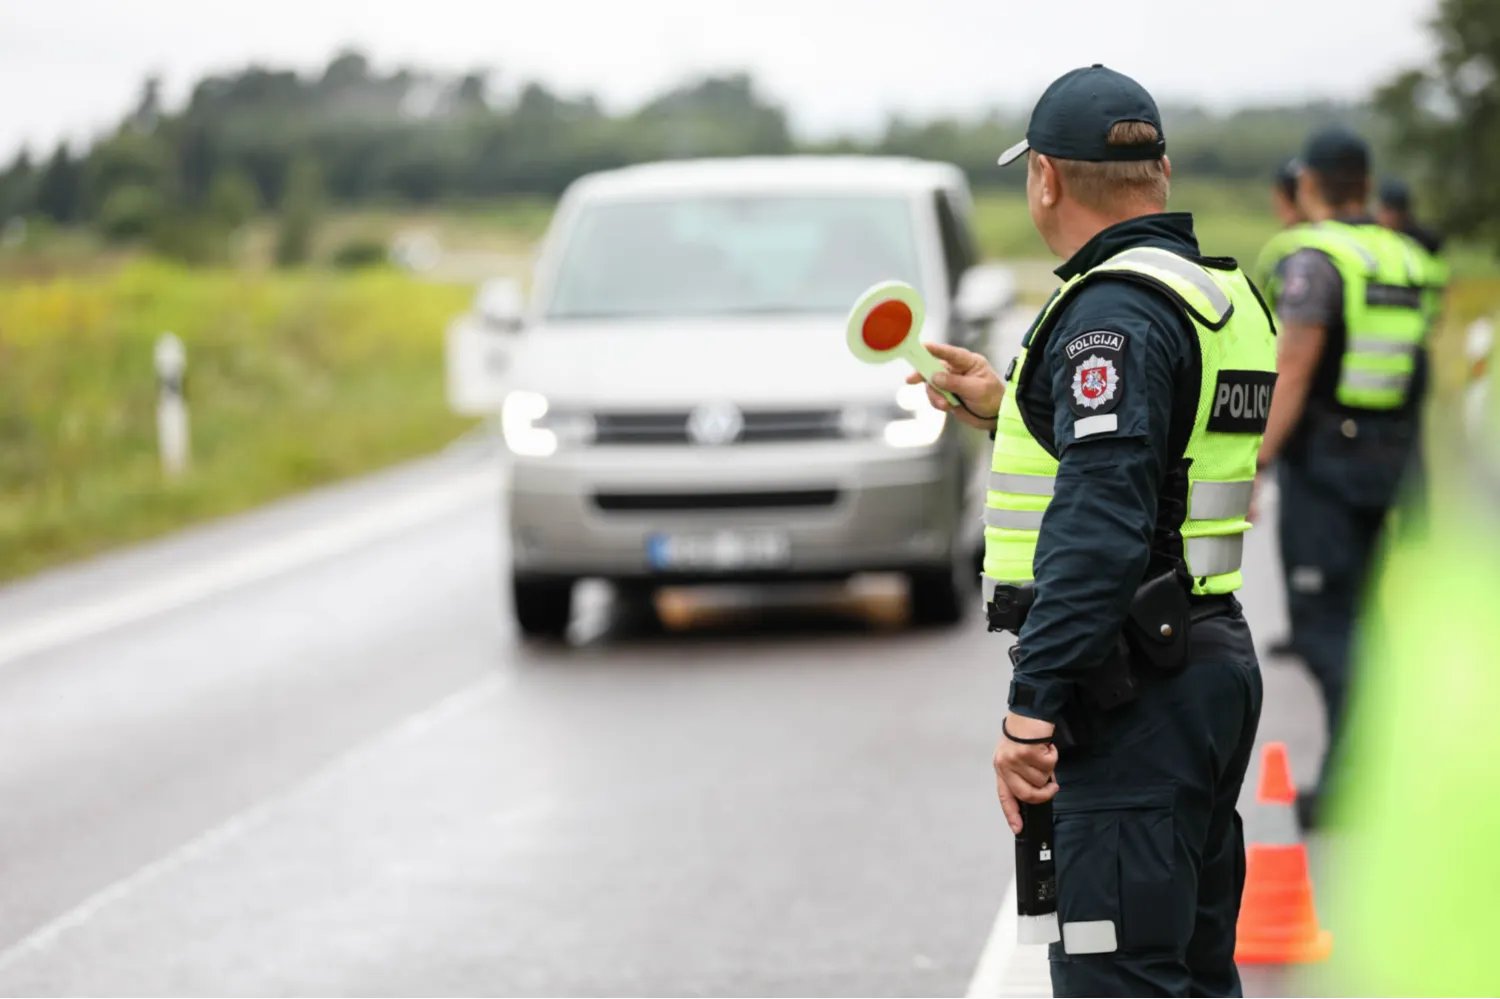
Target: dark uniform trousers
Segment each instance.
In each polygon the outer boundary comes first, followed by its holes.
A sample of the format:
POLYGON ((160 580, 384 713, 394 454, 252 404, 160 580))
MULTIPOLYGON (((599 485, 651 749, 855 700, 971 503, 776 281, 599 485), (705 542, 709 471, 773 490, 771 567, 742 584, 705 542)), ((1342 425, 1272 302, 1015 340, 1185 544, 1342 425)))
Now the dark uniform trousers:
POLYGON ((1253 751, 1262 702, 1262 682, 1251 636, 1236 600, 1226 598, 1227 612, 1194 624, 1188 665, 1173 676, 1144 675, 1135 701, 1106 713, 1086 707, 1084 721, 1092 731, 1086 746, 1062 751, 1055 771, 1060 788, 1054 802, 1059 924, 1113 922, 1116 949, 1110 953, 1065 954, 1061 944, 1051 945, 1051 973, 1055 996, 1239 996, 1242 988, 1233 958, 1236 926, 1245 874, 1244 833, 1236 805, 1253 751))
POLYGON ((1331 773, 1335 775, 1344 711, 1349 695, 1349 666, 1360 602, 1387 525, 1388 516, 1403 486, 1420 474, 1414 425, 1402 417, 1364 417, 1353 420, 1354 437, 1347 436, 1344 416, 1310 413, 1301 441, 1287 453, 1278 470, 1279 506, 1279 535, 1291 627, 1291 648, 1306 664, 1323 696, 1328 744, 1319 779, 1319 791, 1326 791, 1331 773))

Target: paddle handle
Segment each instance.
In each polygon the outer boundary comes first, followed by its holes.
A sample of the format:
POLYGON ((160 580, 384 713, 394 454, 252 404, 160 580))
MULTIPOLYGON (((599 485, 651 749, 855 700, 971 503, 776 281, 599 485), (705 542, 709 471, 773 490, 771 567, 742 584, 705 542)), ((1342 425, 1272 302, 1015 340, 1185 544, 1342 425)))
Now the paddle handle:
MULTIPOLYGON (((915 336, 911 336, 902 345, 902 355, 930 386, 932 377, 938 373, 948 371, 945 363, 929 352, 915 336)), ((945 390, 933 388, 954 405, 960 405, 959 399, 953 394, 945 390)))

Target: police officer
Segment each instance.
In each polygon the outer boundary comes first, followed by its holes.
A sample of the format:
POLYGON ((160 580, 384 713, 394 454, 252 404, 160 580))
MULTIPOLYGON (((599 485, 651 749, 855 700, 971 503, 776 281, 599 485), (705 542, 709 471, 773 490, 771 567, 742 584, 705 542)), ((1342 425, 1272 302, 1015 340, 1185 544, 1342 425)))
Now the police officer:
POLYGON ((1405 473, 1417 461, 1418 417, 1426 376, 1428 254, 1407 236, 1377 225, 1366 209, 1370 186, 1368 145, 1356 134, 1337 126, 1311 135, 1303 152, 1297 199, 1310 223, 1290 229, 1302 246, 1281 261, 1272 294, 1280 324, 1278 342, 1279 378, 1259 462, 1263 469, 1276 462, 1281 510, 1279 533, 1290 610, 1292 644, 1322 690, 1329 744, 1317 786, 1299 795, 1299 814, 1306 828, 1316 824, 1318 795, 1333 769, 1348 684, 1351 630, 1366 573, 1405 473))
POLYGON ((1030 215, 1048 247, 1066 262, 1056 271, 1064 283, 1038 316, 1002 381, 980 356, 947 345, 930 348, 951 370, 933 377, 968 406, 958 410, 930 390, 931 404, 995 435, 986 514, 984 581, 992 630, 1017 630, 1009 705, 993 761, 999 798, 1012 831, 1021 830, 1019 802, 1053 801, 1061 942, 1052 946, 1052 982, 1056 996, 1241 994, 1232 951, 1245 867, 1242 828, 1235 807, 1253 748, 1263 691, 1251 636, 1236 599, 1255 462, 1274 384, 1275 347, 1270 316, 1234 260, 1201 255, 1190 214, 1165 212, 1170 171, 1158 106, 1137 81, 1097 64, 1065 74, 1047 89, 1034 109, 1025 139, 999 161, 1025 160, 1030 215))
POLYGON ((1445 238, 1438 231, 1417 222, 1413 212, 1412 196, 1407 185, 1398 179, 1390 178, 1382 182, 1379 188, 1376 221, 1381 225, 1407 235, 1420 245, 1427 254, 1426 262, 1429 276, 1427 289, 1428 305, 1432 323, 1436 324, 1441 317, 1444 295, 1449 277, 1448 266, 1442 254, 1445 238))
POLYGON ((1297 202, 1297 180, 1301 167, 1295 158, 1281 164, 1274 175, 1271 197, 1272 211, 1283 228, 1265 246, 1258 257, 1251 275, 1259 287, 1267 292, 1269 297, 1274 287, 1278 266, 1285 257, 1299 247, 1293 229, 1307 221, 1297 202))
POLYGON ((1379 224, 1404 233, 1416 240, 1429 253, 1436 256, 1441 254, 1444 242, 1442 234, 1433 229, 1418 223, 1414 217, 1411 191, 1404 182, 1396 178, 1388 178, 1379 185, 1376 220, 1379 224))
POLYGON ((1296 199, 1297 179, 1300 168, 1295 159, 1282 163, 1275 173, 1271 199, 1273 211, 1284 229, 1305 221, 1296 199))

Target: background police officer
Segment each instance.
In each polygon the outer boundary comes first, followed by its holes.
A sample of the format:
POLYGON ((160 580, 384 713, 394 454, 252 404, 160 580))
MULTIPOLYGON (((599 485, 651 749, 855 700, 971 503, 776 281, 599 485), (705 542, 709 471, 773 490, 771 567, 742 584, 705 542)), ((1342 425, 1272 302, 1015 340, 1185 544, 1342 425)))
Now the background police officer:
POLYGON ((1273 299, 1279 320, 1279 378, 1261 455, 1262 468, 1277 462, 1281 511, 1279 533, 1291 615, 1292 645, 1314 675, 1323 695, 1329 742, 1318 787, 1299 796, 1299 812, 1306 826, 1315 823, 1317 796, 1333 767, 1347 691, 1352 626, 1366 574, 1403 476, 1416 460, 1419 410, 1426 380, 1425 338, 1430 320, 1426 311, 1427 254, 1409 238, 1378 225, 1368 214, 1370 155, 1364 140, 1340 127, 1311 135, 1303 152, 1297 199, 1310 223, 1290 230, 1303 245, 1280 263, 1273 299))
POLYGON ((1444 239, 1441 233, 1416 221, 1410 188, 1402 181, 1395 178, 1388 178, 1379 185, 1376 220, 1379 224, 1411 236, 1431 254, 1441 255, 1444 239))
POLYGON ((1305 221, 1296 199, 1297 179, 1300 168, 1297 162, 1293 159, 1282 164, 1275 173, 1271 195, 1273 212, 1284 229, 1305 221))
POLYGON ((1030 215, 1050 249, 1067 262, 1056 271, 1064 283, 1023 340, 1023 351, 1002 382, 981 357, 953 347, 931 347, 952 371, 933 380, 963 398, 972 413, 954 409, 930 391, 931 404, 996 433, 986 517, 985 585, 992 615, 1031 599, 1019 633, 1007 714, 994 758, 998 794, 1013 832, 1022 828, 1018 802, 1054 801, 1061 941, 1051 951, 1055 995, 1239 995, 1233 952, 1244 866, 1243 835, 1235 808, 1254 742, 1263 693, 1251 635, 1234 598, 1257 454, 1274 380, 1274 339, 1269 316, 1234 261, 1201 257, 1190 214, 1164 212, 1170 172, 1157 105, 1136 81, 1098 65, 1062 76, 1038 100, 1024 141, 1000 159, 1003 164, 1025 156, 1030 215))
POLYGON ((1255 263, 1252 276, 1272 304, 1277 291, 1280 263, 1300 247, 1294 228, 1308 222, 1297 200, 1298 177, 1301 171, 1301 164, 1294 158, 1280 165, 1274 175, 1271 196, 1272 210, 1283 227, 1263 248, 1255 263))
POLYGON ((1398 179, 1390 178, 1380 184, 1375 218, 1379 224, 1407 235, 1423 248, 1427 255, 1428 285, 1426 290, 1431 321, 1435 327, 1442 314, 1443 299, 1449 277, 1448 266, 1442 255, 1444 236, 1436 230, 1417 222, 1414 212, 1412 195, 1407 185, 1398 179))

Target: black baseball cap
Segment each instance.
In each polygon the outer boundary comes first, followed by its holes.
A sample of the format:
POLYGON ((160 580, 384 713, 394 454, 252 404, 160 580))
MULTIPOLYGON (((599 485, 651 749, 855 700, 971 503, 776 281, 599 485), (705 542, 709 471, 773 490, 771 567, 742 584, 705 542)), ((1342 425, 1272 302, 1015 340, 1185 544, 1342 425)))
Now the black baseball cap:
POLYGON ((1398 178, 1387 178, 1380 184, 1378 192, 1379 202, 1386 207, 1399 211, 1405 211, 1410 210, 1412 201, 1410 189, 1406 183, 1398 178))
POLYGON ((1031 116, 1025 139, 1004 152, 997 162, 1004 167, 1031 150, 1060 159, 1095 162, 1144 161, 1161 159, 1165 152, 1164 132, 1156 102, 1136 80, 1096 63, 1089 67, 1072 70, 1052 83, 1038 100, 1031 116), (1159 139, 1153 142, 1129 146, 1110 146, 1106 140, 1113 125, 1129 121, 1147 122, 1156 128, 1159 139))
POLYGON ((1356 133, 1342 126, 1331 126, 1313 133, 1306 141, 1300 159, 1310 169, 1319 173, 1345 176, 1367 174, 1370 168, 1370 150, 1368 144, 1356 133))

